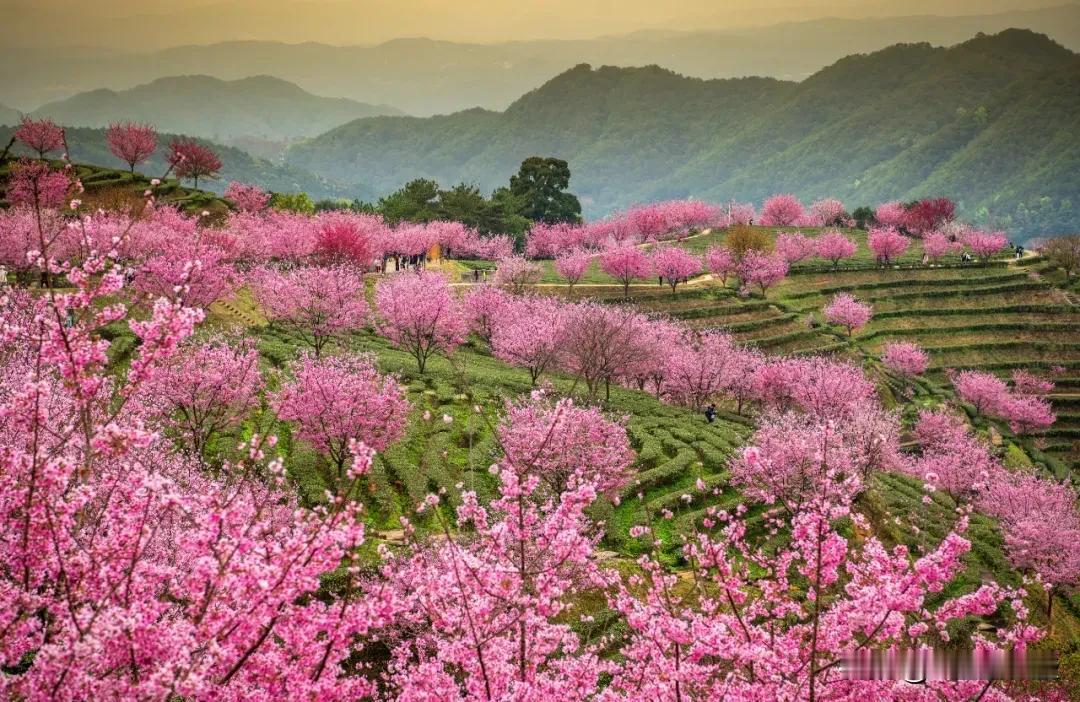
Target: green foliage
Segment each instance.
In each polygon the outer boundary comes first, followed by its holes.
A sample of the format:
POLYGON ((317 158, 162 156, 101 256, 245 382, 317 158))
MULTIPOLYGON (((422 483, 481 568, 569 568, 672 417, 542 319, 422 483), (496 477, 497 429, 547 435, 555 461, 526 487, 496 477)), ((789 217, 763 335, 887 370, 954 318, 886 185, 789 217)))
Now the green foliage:
POLYGON ((315 212, 315 204, 307 193, 301 192, 299 193, 274 193, 271 198, 270 203, 270 207, 277 210, 306 214, 315 212))
POLYGON ((484 234, 504 233, 522 237, 530 225, 530 221, 519 213, 522 199, 512 196, 505 188, 496 190, 490 198, 485 198, 476 186, 461 183, 447 190, 441 188, 435 181, 426 179, 414 179, 396 191, 379 200, 375 210, 393 225, 403 221, 423 223, 435 220, 458 221, 484 234))
POLYGON ((581 221, 581 205, 577 197, 566 191, 569 187, 570 171, 567 161, 556 158, 546 158, 534 156, 526 159, 521 163, 518 173, 510 178, 509 193, 520 200, 519 213, 531 221, 552 223, 581 221))

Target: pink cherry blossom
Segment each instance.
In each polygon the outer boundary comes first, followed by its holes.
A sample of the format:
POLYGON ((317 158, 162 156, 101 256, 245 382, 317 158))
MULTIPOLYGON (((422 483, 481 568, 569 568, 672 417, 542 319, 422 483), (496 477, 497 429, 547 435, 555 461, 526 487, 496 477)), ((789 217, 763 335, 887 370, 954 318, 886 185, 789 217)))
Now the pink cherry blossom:
POLYGON ((280 419, 296 423, 296 436, 314 445, 316 449, 327 455, 336 468, 336 479, 341 480, 345 475, 346 463, 352 459, 351 446, 358 441, 379 452, 402 436, 409 407, 404 390, 395 378, 381 375, 376 368, 373 356, 349 355, 315 358, 312 354, 301 357, 293 379, 285 383, 270 400, 280 419))
POLYGON ((224 197, 232 201, 239 211, 250 213, 259 213, 266 209, 270 200, 270 194, 253 185, 249 185, 233 181, 229 183, 224 192, 224 197))
POLYGON ((600 256, 600 266, 602 270, 616 279, 623 285, 624 297, 629 297, 629 286, 634 280, 648 277, 652 271, 652 266, 649 257, 640 249, 634 246, 622 246, 603 252, 600 256))
POLYGON ((400 273, 380 282, 375 289, 376 329, 396 346, 408 352, 416 359, 419 372, 423 374, 430 357, 437 353, 451 354, 464 340, 467 330, 467 320, 460 304, 452 294, 445 276, 429 271, 420 271, 416 273, 400 273))
POLYGON ((849 258, 854 255, 857 249, 857 244, 836 229, 828 229, 820 234, 814 241, 817 256, 832 262, 835 269, 841 259, 849 258))
POLYGON ((493 284, 507 289, 515 294, 522 294, 527 287, 537 284, 543 275, 543 268, 538 264, 519 256, 515 256, 498 261, 496 270, 493 280, 493 284))
POLYGON ((794 226, 804 217, 804 209, 802 204, 794 195, 786 194, 772 196, 764 202, 760 214, 760 223, 764 226, 773 226, 777 227, 794 226))
POLYGON ((929 364, 929 357, 926 351, 913 342, 891 342, 885 345, 881 358, 885 367, 903 377, 910 378, 920 375, 926 370, 929 364))
POLYGON ((776 236, 774 251, 779 255, 789 264, 793 264, 810 257, 815 252, 815 241, 797 232, 792 233, 782 232, 776 236))
POLYGON ((249 278, 255 298, 270 321, 295 335, 305 344, 311 347, 318 358, 329 342, 365 325, 368 317, 368 309, 364 299, 362 278, 352 270, 338 267, 306 267, 285 271, 278 271, 266 268, 254 271, 249 278))
POLYGON ((701 272, 702 268, 702 263, 701 259, 676 246, 661 246, 656 249, 652 256, 652 271, 671 287, 673 293, 678 284, 701 272))
POLYGON ((788 264, 781 256, 774 254, 768 254, 752 249, 744 254, 738 265, 737 274, 740 279, 743 291, 748 294, 751 287, 757 285, 763 297, 766 293, 766 290, 779 282, 788 274, 789 268, 788 264))
POLYGON ((510 299, 500 306, 493 325, 490 342, 493 355, 506 362, 526 368, 534 385, 545 371, 556 366, 564 343, 567 308, 555 303, 549 298, 537 296, 510 299))
POLYGON ((869 248, 874 254, 878 262, 884 265, 889 265, 906 251, 910 243, 909 239, 890 227, 875 227, 870 230, 867 241, 869 248))
POLYGON ((157 149, 157 133, 152 125, 129 122, 112 122, 106 132, 106 140, 112 154, 121 161, 129 165, 130 172, 134 173, 135 166, 147 160, 157 149))
POLYGON ((571 293, 575 284, 580 281, 592 261, 592 256, 587 251, 580 249, 569 249, 556 257, 554 264, 555 269, 567 282, 571 293))
POLYGON ((250 340, 233 341, 217 337, 204 344, 192 344, 166 362, 147 385, 148 402, 160 412, 165 425, 179 435, 182 444, 190 446, 192 455, 201 460, 211 437, 237 425, 258 405, 258 395, 263 387, 263 380, 258 367, 258 351, 250 340))
POLYGON ((39 159, 44 159, 49 152, 64 148, 64 133, 62 128, 55 124, 52 120, 45 118, 35 120, 25 115, 21 120, 13 135, 15 139, 27 146, 38 154, 39 159))
POLYGON ((719 276, 723 284, 726 285, 728 277, 737 271, 738 262, 732 251, 726 247, 718 246, 712 246, 706 251, 705 258, 705 264, 708 271, 715 276, 719 276))

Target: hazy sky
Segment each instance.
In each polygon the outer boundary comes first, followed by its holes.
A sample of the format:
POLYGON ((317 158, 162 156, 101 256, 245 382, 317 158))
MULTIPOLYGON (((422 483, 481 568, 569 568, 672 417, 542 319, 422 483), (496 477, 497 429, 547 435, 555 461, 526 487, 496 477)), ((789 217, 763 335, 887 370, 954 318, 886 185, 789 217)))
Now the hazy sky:
POLYGON ((829 16, 856 17, 926 14, 981 14, 1066 4, 1071 0, 346 0, 0 0, 0 40, 9 45, 30 46, 72 45, 140 49, 251 39, 297 42, 314 41, 337 44, 372 44, 396 38, 421 36, 459 41, 484 42, 545 38, 584 38, 649 29, 711 29, 803 20, 829 16))

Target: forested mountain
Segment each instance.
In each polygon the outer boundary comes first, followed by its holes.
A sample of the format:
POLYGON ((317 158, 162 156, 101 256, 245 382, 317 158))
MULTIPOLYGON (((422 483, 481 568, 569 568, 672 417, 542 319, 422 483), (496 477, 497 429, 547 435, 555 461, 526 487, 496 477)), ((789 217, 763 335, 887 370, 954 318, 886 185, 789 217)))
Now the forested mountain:
POLYGON ((34 112, 34 116, 47 116, 62 124, 86 127, 104 127, 114 120, 133 120, 153 123, 161 130, 226 141, 239 137, 255 137, 267 139, 287 139, 315 135, 354 119, 379 115, 402 115, 401 110, 383 105, 372 105, 347 99, 321 97, 310 93, 287 81, 264 75, 226 81, 204 75, 165 77, 124 91, 101 89, 79 94, 44 106, 34 112))
MULTIPOLYGON (((27 111, 78 92, 103 88, 121 90, 165 76, 204 74, 230 80, 264 74, 280 77, 316 94, 339 96, 370 103, 388 103, 416 115, 442 114, 474 107, 503 110, 517 97, 577 64, 625 66, 659 65, 688 76, 704 78, 763 76, 799 81, 848 54, 875 51, 897 43, 922 41, 947 47, 981 32, 994 33, 1014 26, 1045 33, 1069 48, 1080 51, 1080 4, 991 14, 990 3, 979 0, 981 15, 942 17, 945 8, 931 8, 930 3, 908 4, 907 16, 820 19, 720 30, 705 20, 691 24, 695 31, 647 31, 585 39, 510 41, 489 44, 402 38, 370 46, 264 41, 202 41, 157 51, 133 52, 126 41, 103 42, 104 33, 91 33, 102 48, 85 48, 88 33, 83 30, 77 47, 22 49, 14 39, 0 46, 0 101, 27 111)), ((200 16, 199 23, 215 31, 221 27, 200 16)), ((788 2, 784 14, 793 20, 795 9, 788 2)), ((246 13, 245 25, 262 14, 246 13)), ((1 31, 19 32, 10 21, 1 31)), ((725 14, 728 4, 721 4, 716 11, 725 14)), ((164 32, 173 29, 161 22, 164 32)))
MULTIPOLYGON (((258 184, 265 189, 276 192, 307 192, 312 198, 371 197, 373 192, 361 185, 332 183, 323 178, 296 166, 279 164, 255 157, 240 149, 197 139, 203 143, 209 145, 219 156, 224 166, 216 180, 199 180, 200 188, 221 194, 230 181, 258 184)), ((106 143, 104 129, 78 128, 69 127, 66 131, 72 159, 76 162, 127 170, 128 166, 111 154, 106 143)), ((168 167, 165 160, 168 144, 176 135, 158 134, 158 150, 149 161, 140 165, 137 170, 151 177, 162 175, 168 167)), ((0 143, 7 144, 13 131, 11 127, 0 127, 0 143)), ((20 146, 15 146, 14 153, 20 153, 20 146)))
POLYGON ((448 183, 467 180, 487 189, 505 182, 523 158, 536 154, 567 158, 573 174, 572 189, 580 195, 587 215, 596 216, 635 202, 685 196, 759 201, 770 193, 790 191, 807 198, 836 194, 852 205, 941 194, 956 198, 965 216, 1015 228, 1023 234, 1057 233, 1074 226, 1080 206, 1080 148, 1075 141, 1075 125, 1080 123, 1080 73, 1077 55, 1040 34, 1012 29, 993 36, 982 35, 947 49, 924 44, 897 45, 872 54, 848 56, 800 83, 770 79, 704 80, 687 78, 660 68, 575 67, 515 101, 505 112, 473 110, 425 119, 381 117, 357 120, 288 150, 287 162, 342 182, 364 181, 383 194, 418 176, 448 183))

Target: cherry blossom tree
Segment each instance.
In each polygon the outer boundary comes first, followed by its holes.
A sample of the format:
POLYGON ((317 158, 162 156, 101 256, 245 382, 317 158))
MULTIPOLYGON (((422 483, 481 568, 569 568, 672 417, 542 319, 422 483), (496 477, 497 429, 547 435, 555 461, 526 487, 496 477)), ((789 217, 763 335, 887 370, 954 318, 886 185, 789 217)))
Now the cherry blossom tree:
POLYGON ((47 117, 36 120, 24 115, 14 133, 14 138, 38 154, 38 158, 43 160, 48 153, 64 148, 64 130, 47 117))
POLYGON ((223 166, 220 159, 212 149, 193 140, 177 138, 170 143, 168 161, 178 179, 193 179, 194 186, 197 190, 199 178, 214 178, 223 166))
POLYGON ((623 423, 608 418, 597 408, 576 406, 571 399, 566 398, 553 402, 542 392, 536 390, 530 398, 508 403, 505 417, 498 427, 498 439, 506 461, 513 465, 528 466, 529 473, 538 477, 553 495, 559 495, 586 483, 592 484, 599 493, 613 495, 628 482, 634 457, 623 423))
POLYGON ((268 207, 270 200, 270 194, 253 185, 249 185, 233 181, 229 183, 224 192, 224 197, 233 202, 239 211, 249 213, 257 213, 262 212, 268 207))
POLYGON ((602 384, 606 391, 610 389, 610 383, 625 375, 627 370, 649 353, 648 347, 637 343, 649 321, 633 309, 583 302, 568 307, 563 352, 560 356, 560 365, 586 384, 589 402, 597 400, 602 384))
POLYGON ((695 409, 700 409, 726 389, 726 383, 730 375, 726 365, 734 357, 734 343, 728 334, 721 332, 704 332, 673 350, 668 361, 667 394, 675 401, 695 409))
POLYGON ((853 256, 857 249, 857 244, 837 229, 828 229, 820 234, 814 241, 816 254, 821 258, 831 261, 835 269, 840 260, 853 256))
POLYGON ((878 225, 884 228, 892 228, 897 229, 905 224, 907 213, 905 206, 901 203, 896 201, 892 201, 881 204, 876 208, 874 218, 878 225))
MULTIPOLYGON (((335 500, 314 510, 300 505, 280 461, 264 459, 274 440, 256 435, 242 447, 243 459, 210 474, 178 453, 147 426, 145 389, 202 317, 202 313, 161 298, 148 313, 132 318, 119 298, 125 276, 105 258, 92 256, 62 270, 71 290, 50 289, 29 325, 0 302, 4 354, 0 355, 0 513, 4 525, 0 641, 6 672, 0 684, 4 696, 19 699, 136 699, 157 698, 269 700, 291 698, 351 701, 374 693, 371 682, 349 674, 345 665, 366 632, 386 619, 393 603, 373 592, 363 601, 346 596, 355 587, 355 553, 365 537, 358 504, 335 500), (138 340, 129 364, 114 376, 99 329, 114 322, 128 325, 138 340), (343 591, 321 592, 320 576, 341 567, 343 591)), ((370 468, 370 452, 361 451, 348 472, 357 478, 370 468)))
POLYGON ((320 218, 316 225, 317 229, 314 250, 315 257, 324 265, 348 265, 357 267, 361 272, 367 271, 381 259, 382 253, 381 247, 388 230, 381 217, 369 214, 354 214, 330 213, 320 218))
POLYGON ((1004 408, 1009 396, 1008 388, 1004 381, 992 374, 978 371, 965 370, 950 373, 950 379, 958 395, 965 401, 973 405, 979 414, 996 415, 1004 408))
POLYGON ((848 222, 849 216, 842 201, 835 198, 823 198, 812 203, 808 217, 812 226, 821 227, 844 226, 851 226, 848 222))
POLYGON ((282 327, 312 349, 318 359, 329 342, 364 326, 368 317, 368 309, 363 297, 364 287, 362 277, 352 270, 338 267, 305 267, 284 271, 260 268, 250 276, 250 283, 256 300, 271 323, 282 327))
POLYGON ((212 437, 238 425, 258 406, 263 380, 258 367, 258 352, 251 339, 233 340, 218 337, 201 344, 185 345, 181 352, 162 364, 161 368, 147 384, 148 403, 161 415, 164 425, 180 437, 180 447, 190 447, 191 455, 201 461, 212 437))
POLYGON ((572 295, 574 285, 579 282, 587 270, 592 260, 592 255, 583 249, 570 249, 556 257, 554 264, 556 271, 567 281, 569 289, 572 295))
POLYGON ((498 261, 493 283, 498 286, 506 288, 515 295, 523 293, 525 289, 539 282, 543 274, 543 268, 538 264, 519 256, 515 256, 498 261))
POLYGON ((744 254, 738 265, 737 274, 740 279, 743 294, 748 294, 751 286, 758 286, 762 295, 765 296, 766 290, 782 280, 787 275, 789 267, 786 261, 781 257, 775 254, 768 254, 752 249, 744 254))
POLYGON ((929 354, 916 344, 911 342, 890 342, 885 345, 881 359, 886 368, 906 379, 913 378, 924 373, 929 364, 929 354))
POLYGON ((790 265, 808 258, 815 253, 815 241, 797 232, 792 233, 782 232, 775 237, 774 252, 780 256, 790 265))
POLYGON ((524 367, 529 371, 531 381, 534 386, 542 374, 551 367, 555 366, 563 347, 566 321, 566 308, 547 297, 533 296, 508 300, 500 307, 494 323, 490 341, 492 352, 495 357, 512 364, 524 367))
POLYGON ((737 271, 738 263, 736 258, 731 250, 721 246, 712 246, 706 251, 705 258, 705 264, 708 271, 712 274, 721 278, 722 284, 726 285, 728 277, 737 271))
POLYGON ((1033 395, 1010 393, 997 411, 999 415, 1007 421, 1012 431, 1018 434, 1027 434, 1047 429, 1056 421, 1056 417, 1049 402, 1044 398, 1033 395))
POLYGON ((73 184, 66 172, 52 169, 45 162, 22 160, 14 166, 4 195, 11 205, 26 205, 41 210, 57 209, 67 204, 73 184))
POLYGON ((1027 395, 1046 395, 1054 391, 1055 385, 1053 381, 1038 376, 1024 369, 1017 368, 1012 371, 1011 376, 1014 390, 1019 393, 1027 395))
POLYGON ((797 225, 804 216, 804 209, 802 204, 794 195, 786 194, 780 194, 768 198, 763 204, 760 214, 760 223, 764 226, 780 227, 797 225))
POLYGON ((905 227, 912 235, 921 236, 940 227, 953 220, 955 213, 955 204, 947 198, 925 198, 905 208, 902 221, 896 225, 905 227))
POLYGON ((170 240, 167 250, 146 260, 137 270, 133 282, 133 289, 153 297, 166 297, 175 299, 190 307, 207 308, 213 303, 229 296, 239 285, 235 270, 228 261, 224 251, 215 246, 177 239, 170 240))
POLYGON ((409 408, 404 389, 393 376, 384 376, 378 372, 373 357, 364 355, 345 355, 320 358, 307 354, 302 356, 293 378, 283 384, 270 400, 279 418, 297 424, 296 436, 310 443, 329 458, 336 470, 334 477, 339 481, 345 478, 345 471, 352 458, 352 447, 357 441, 379 452, 402 436, 409 408))
POLYGON ((673 294, 678 284, 701 272, 702 268, 702 260, 677 246, 659 246, 653 254, 651 263, 654 273, 669 285, 673 294))
POLYGON ((852 336, 854 330, 858 329, 865 325, 872 316, 873 311, 871 306, 860 302, 849 293, 837 293, 823 310, 824 316, 829 323, 839 325, 845 328, 849 337, 852 336))
POLYGON ((877 227, 870 230, 867 241, 869 247, 880 264, 887 266, 902 255, 908 248, 910 241, 897 230, 890 227, 877 227))
POLYGON ((992 232, 975 231, 967 233, 962 242, 970 248, 975 255, 981 259, 984 265, 988 264, 991 257, 1005 248, 1008 242, 1007 238, 1003 232, 992 232))
POLYGON ((484 341, 490 343, 497 321, 502 315, 504 307, 513 301, 513 297, 502 289, 486 284, 472 287, 466 294, 463 300, 463 309, 467 313, 471 330, 478 334, 484 341))
POLYGON ((629 297, 629 285, 636 279, 641 279, 649 277, 652 270, 651 261, 645 253, 635 246, 621 246, 603 252, 600 256, 600 266, 602 270, 618 280, 623 286, 624 297, 629 297))
POLYGON ((467 332, 467 316, 453 295, 445 277, 435 272, 421 271, 415 274, 399 274, 382 281, 375 287, 376 329, 397 347, 407 351, 416 359, 419 373, 423 374, 430 357, 437 353, 451 354, 464 340, 467 332))
POLYGON ((417 545, 398 557, 385 550, 383 569, 389 576, 388 589, 400 606, 392 626, 379 633, 391 648, 390 661, 384 680, 390 698, 405 700, 435 699, 484 700, 527 699, 582 699, 599 691, 601 672, 606 670, 594 646, 587 646, 562 615, 569 615, 575 596, 584 588, 607 588, 612 576, 600 569, 593 555, 599 536, 584 511, 596 499, 596 486, 587 480, 576 481, 576 486, 554 495, 541 479, 534 456, 546 459, 547 434, 524 433, 530 443, 491 466, 499 485, 495 500, 482 506, 475 492, 463 492, 455 519, 446 517, 440 496, 430 494, 418 508, 420 518, 429 514, 444 538, 424 544, 408 519, 405 527, 417 545))
POLYGON ((157 133, 152 125, 129 122, 112 122, 106 132, 106 140, 111 153, 120 160, 129 165, 130 172, 134 173, 135 166, 146 161, 157 149, 157 133))
POLYGON ((926 234, 923 238, 922 243, 923 249, 926 255, 936 264, 942 256, 960 246, 959 242, 950 241, 949 236, 940 231, 935 230, 926 234))

